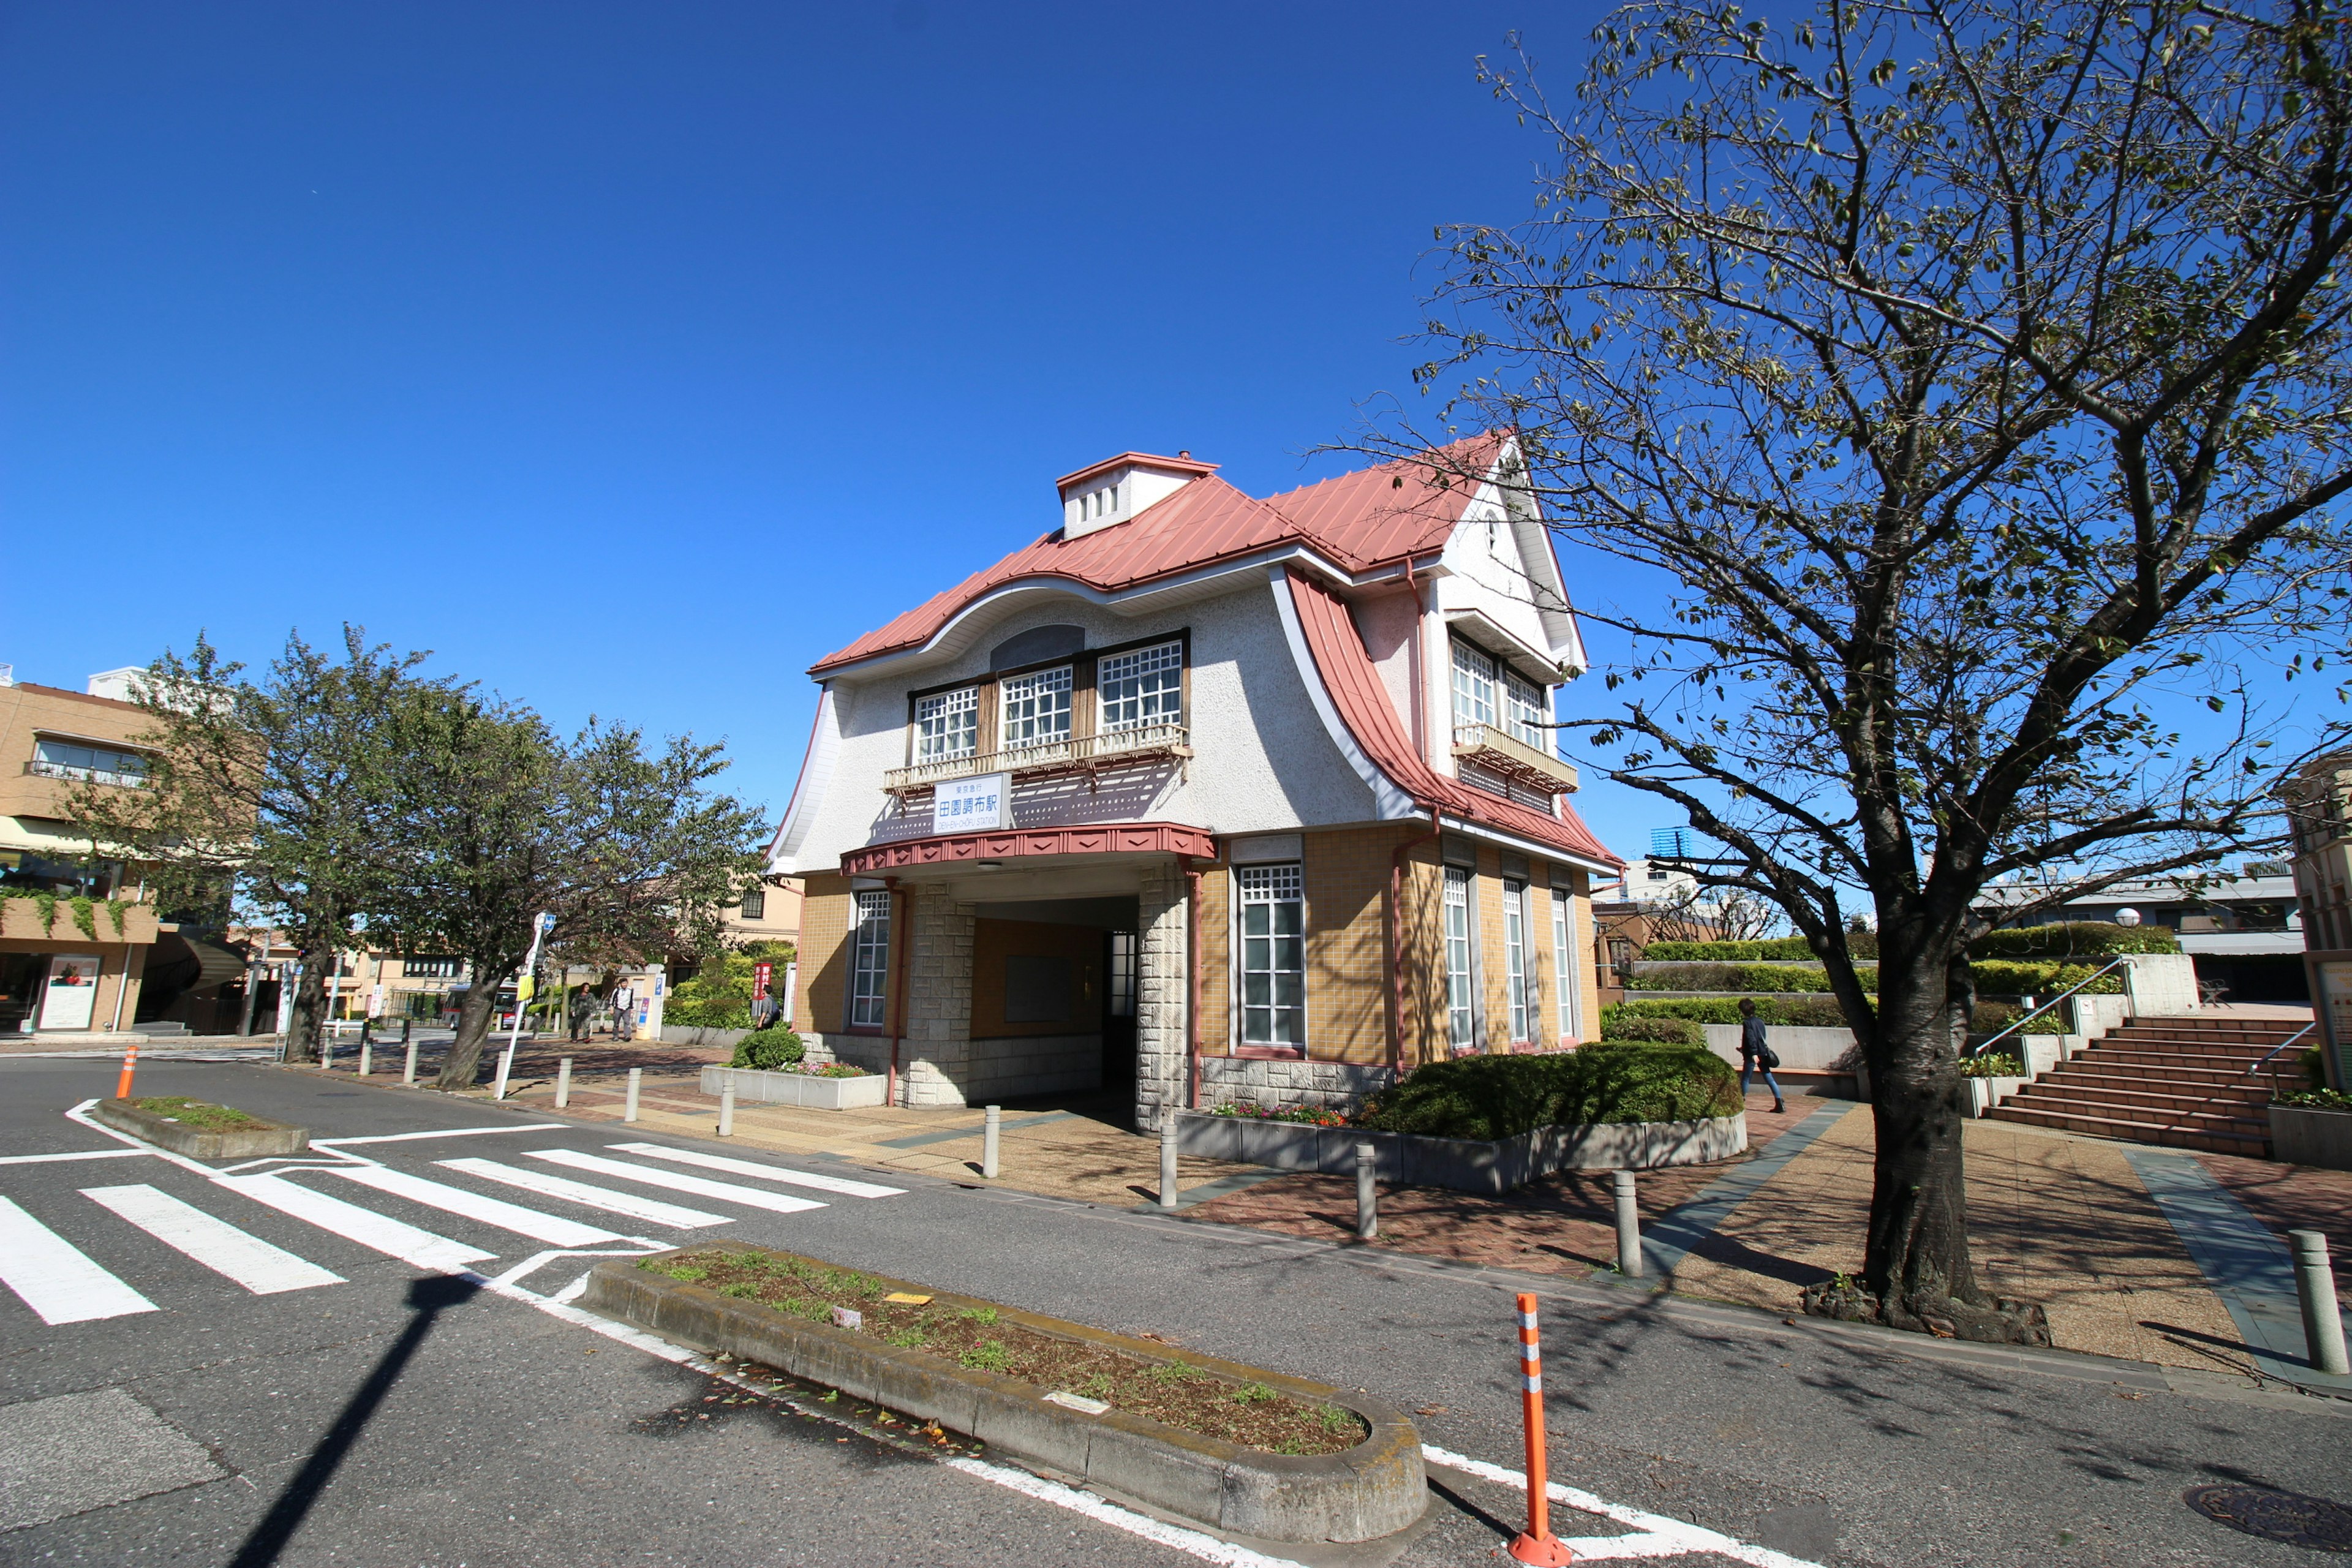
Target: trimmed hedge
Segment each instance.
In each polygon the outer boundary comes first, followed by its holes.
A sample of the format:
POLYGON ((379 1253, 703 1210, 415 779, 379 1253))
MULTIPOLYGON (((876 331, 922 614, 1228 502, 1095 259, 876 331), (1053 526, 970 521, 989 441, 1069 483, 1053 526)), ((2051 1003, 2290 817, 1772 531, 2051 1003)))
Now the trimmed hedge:
MULTIPOLYGON (((2125 927, 2107 922, 2076 921, 2033 927, 2008 928, 1990 931, 1970 943, 1969 952, 1975 959, 2107 956, 2129 953, 2169 953, 2180 951, 2175 932, 2160 926, 2125 927)), ((1771 960, 1811 961, 1816 957, 1803 937, 1734 942, 1663 942, 1650 943, 1640 954, 1644 961, 1740 963, 1771 960)), ((1849 932, 1846 940, 1851 955, 1860 960, 1878 957, 1874 932, 1849 932)))
MULTIPOLYGON (((1750 962, 1774 960, 1811 961, 1816 958, 1805 938, 1792 937, 1757 941, 1660 942, 1648 944, 1641 952, 1644 960, 1661 962, 1750 962)), ((1856 956, 1874 956, 1874 937, 1870 953, 1864 953, 1858 945, 1852 948, 1856 956)), ((1848 938, 1851 945, 1868 933, 1854 933, 1848 938)))
MULTIPOLYGON (((1627 1000, 1603 1008, 1601 1025, 1604 1039, 1630 1018, 1682 1018, 1703 1024, 1738 1024, 1738 996, 1627 1000)), ((1751 997, 1757 1004, 1757 1016, 1769 1025, 1816 1027, 1850 1027, 1840 1007, 1831 997, 1751 997)), ((1971 1017, 1971 1030, 1977 1033, 1993 1033, 2017 1020, 2022 1010, 2012 1004, 1979 1002, 1971 1017)))
MULTIPOLYGON (((1630 993, 1664 991, 1710 992, 1766 996, 1828 993, 1827 977, 1822 968, 1755 963, 1676 963, 1655 970, 1624 975, 1623 987, 1630 993)), ((2047 995, 2073 985, 2095 973, 2097 964, 2039 961, 1975 961, 1970 966, 1979 991, 1987 994, 2047 995)), ((2119 994, 2125 986, 2120 973, 2103 975, 2086 988, 2093 994, 2119 994)), ((1856 974, 1866 992, 1876 993, 1879 971, 1875 965, 1857 965, 1856 974)))
POLYGON ((1543 1126, 1681 1121, 1737 1115, 1744 1106, 1734 1069, 1703 1047, 1605 1042, 1570 1052, 1468 1057, 1425 1065, 1395 1086, 1367 1099, 1356 1123, 1368 1129, 1445 1138, 1488 1141, 1513 1137, 1543 1126))
POLYGON ((1682 1018, 1628 1016, 1615 1018, 1603 1017, 1602 1038, 1609 1041, 1642 1042, 1689 1046, 1704 1046, 1706 1041, 1702 1026, 1696 1022, 1682 1018))

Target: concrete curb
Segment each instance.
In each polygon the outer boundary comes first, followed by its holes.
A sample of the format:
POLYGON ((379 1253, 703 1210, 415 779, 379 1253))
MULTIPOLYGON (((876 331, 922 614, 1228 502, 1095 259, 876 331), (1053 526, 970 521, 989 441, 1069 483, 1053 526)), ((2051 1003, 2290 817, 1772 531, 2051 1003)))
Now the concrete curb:
MULTIPOLYGON (((856 1332, 812 1322, 645 1269, 635 1259, 595 1264, 578 1306, 681 1343, 759 1363, 963 1433, 1037 1468, 1222 1531, 1275 1541, 1361 1543, 1412 1526, 1428 1504, 1419 1434, 1401 1412, 1366 1395, 877 1275, 891 1288, 932 1295, 943 1308, 994 1307, 1001 1318, 1033 1331, 1155 1362, 1181 1362, 1231 1383, 1258 1382, 1300 1399, 1339 1405, 1362 1416, 1371 1429, 1363 1443, 1335 1456, 1293 1457, 1246 1448, 1115 1409, 1095 1415, 1046 1401, 1045 1390, 1010 1377, 971 1370, 929 1352, 889 1346, 856 1332)), ((754 1243, 719 1238, 695 1242, 692 1250, 716 1245, 835 1267, 754 1243)))
POLYGON ((271 1122, 260 1129, 234 1131, 207 1131, 171 1120, 120 1099, 100 1100, 91 1110, 95 1121, 184 1156, 205 1161, 238 1160, 301 1153, 308 1146, 307 1129, 271 1122))
POLYGON ((1694 1121, 1541 1128, 1513 1138, 1490 1142, 1444 1139, 1184 1111, 1178 1113, 1178 1143, 1181 1153, 1285 1170, 1353 1174, 1356 1143, 1373 1145, 1379 1179, 1402 1184, 1497 1194, 1562 1170, 1645 1169, 1725 1160, 1748 1149, 1746 1115, 1694 1121))

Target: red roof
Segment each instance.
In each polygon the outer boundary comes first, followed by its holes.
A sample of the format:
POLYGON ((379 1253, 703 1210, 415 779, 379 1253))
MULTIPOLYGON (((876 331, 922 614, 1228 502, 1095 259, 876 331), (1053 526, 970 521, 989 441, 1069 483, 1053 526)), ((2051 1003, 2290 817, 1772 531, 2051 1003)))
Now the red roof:
POLYGON ((1322 679, 1343 722, 1375 765, 1423 808, 1435 807, 1460 819, 1474 820, 1622 870, 1624 862, 1603 847, 1570 805, 1561 801, 1559 816, 1550 816, 1437 773, 1414 747, 1343 604, 1334 594, 1304 575, 1293 571, 1286 578, 1304 636, 1322 679))
MULTIPOLYGON (((1454 444, 1434 454, 1433 464, 1402 461, 1381 464, 1260 501, 1211 474, 1196 479, 1131 519, 1070 540, 1055 531, 815 663, 809 673, 819 676, 863 659, 923 646, 971 603, 1020 580, 1061 579, 1110 594, 1281 545, 1305 545, 1352 574, 1374 570, 1441 550, 1471 498, 1472 486, 1432 482, 1432 468, 1484 468, 1500 446, 1500 437, 1486 436, 1454 444)), ((1146 462, 1174 466, 1176 460, 1150 458, 1146 462)))

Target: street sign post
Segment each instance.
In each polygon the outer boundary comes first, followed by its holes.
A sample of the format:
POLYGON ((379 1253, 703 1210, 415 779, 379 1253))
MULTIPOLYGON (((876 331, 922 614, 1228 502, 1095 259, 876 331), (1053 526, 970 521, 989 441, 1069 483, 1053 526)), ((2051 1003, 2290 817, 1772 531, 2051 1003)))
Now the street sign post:
POLYGON ((519 1043, 528 1003, 531 995, 537 958, 543 940, 553 929, 555 922, 552 913, 542 912, 535 917, 530 947, 518 981, 516 1004, 508 1046, 502 1057, 494 1090, 494 1100, 503 1100, 519 1043))

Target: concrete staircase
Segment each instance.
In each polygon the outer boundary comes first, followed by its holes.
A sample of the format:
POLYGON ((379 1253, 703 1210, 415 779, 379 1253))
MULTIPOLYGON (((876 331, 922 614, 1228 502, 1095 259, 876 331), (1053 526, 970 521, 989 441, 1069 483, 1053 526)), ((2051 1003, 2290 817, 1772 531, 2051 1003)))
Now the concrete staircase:
MULTIPOLYGON (((2157 1016, 2126 1024, 2046 1073, 1990 1112, 1990 1119, 2042 1126, 2113 1139, 2263 1158, 2270 1153, 2267 1107, 2273 1090, 2270 1068, 2249 1078, 2247 1069, 2304 1026, 2291 1021, 2157 1016)), ((2291 1084, 2298 1078, 2291 1051, 2273 1061, 2291 1084)))

